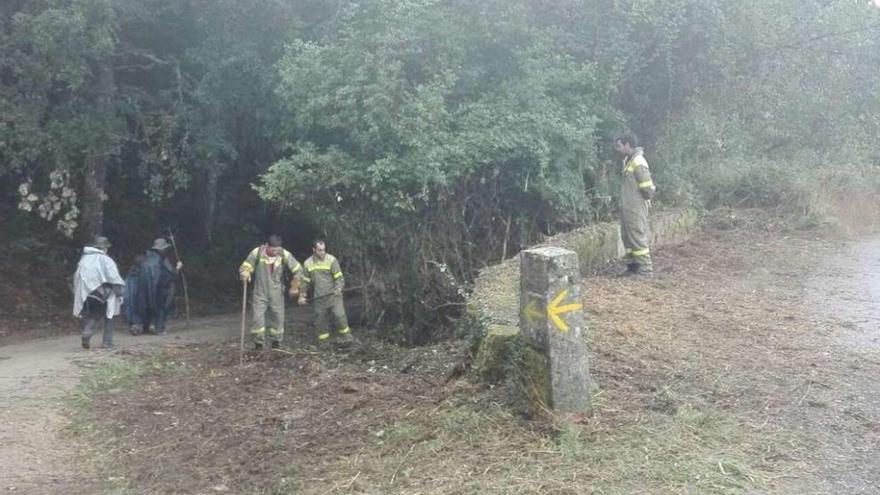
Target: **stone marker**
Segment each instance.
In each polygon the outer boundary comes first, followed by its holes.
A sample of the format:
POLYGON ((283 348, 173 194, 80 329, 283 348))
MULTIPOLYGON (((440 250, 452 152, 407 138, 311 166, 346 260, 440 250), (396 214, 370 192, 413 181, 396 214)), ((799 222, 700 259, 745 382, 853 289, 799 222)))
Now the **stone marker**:
POLYGON ((533 355, 524 355, 524 376, 528 381, 526 390, 531 399, 557 412, 568 413, 589 413, 591 407, 590 382, 583 310, 581 300, 580 281, 578 257, 575 252, 557 247, 542 247, 521 252, 520 286, 520 328, 527 344, 533 351, 533 355))

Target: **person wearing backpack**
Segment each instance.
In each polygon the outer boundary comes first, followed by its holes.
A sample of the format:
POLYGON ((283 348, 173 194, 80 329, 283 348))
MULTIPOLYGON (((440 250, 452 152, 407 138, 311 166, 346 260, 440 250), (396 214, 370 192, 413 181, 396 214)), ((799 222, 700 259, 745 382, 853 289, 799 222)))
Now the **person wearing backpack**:
POLYGON ((90 349, 90 340, 96 329, 103 323, 102 348, 113 348, 113 317, 120 313, 125 282, 119 274, 116 262, 106 253, 111 245, 106 237, 96 236, 91 245, 85 246, 73 279, 74 298, 73 315, 84 320, 81 341, 83 349, 90 349))

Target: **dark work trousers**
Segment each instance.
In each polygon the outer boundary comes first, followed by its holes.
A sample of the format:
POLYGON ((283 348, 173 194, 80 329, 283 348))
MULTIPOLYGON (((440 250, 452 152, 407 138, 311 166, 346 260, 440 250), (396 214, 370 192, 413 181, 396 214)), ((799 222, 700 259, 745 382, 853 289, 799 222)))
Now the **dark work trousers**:
POLYGON ((82 337, 84 341, 88 341, 96 330, 103 324, 102 346, 107 347, 112 346, 113 338, 113 320, 106 317, 106 303, 100 302, 92 297, 88 297, 85 302, 83 311, 84 323, 82 337))

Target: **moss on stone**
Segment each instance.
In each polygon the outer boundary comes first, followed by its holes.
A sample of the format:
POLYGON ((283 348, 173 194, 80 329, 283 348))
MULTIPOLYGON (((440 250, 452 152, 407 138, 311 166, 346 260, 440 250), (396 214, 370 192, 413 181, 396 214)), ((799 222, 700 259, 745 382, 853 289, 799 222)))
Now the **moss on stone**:
POLYGON ((510 358, 510 349, 516 345, 511 342, 521 338, 519 329, 513 326, 490 324, 486 333, 485 337, 480 345, 475 364, 475 369, 482 380, 488 383, 498 383, 504 379, 510 358))
POLYGON ((550 367, 546 357, 540 350, 526 343, 522 348, 517 364, 519 368, 518 381, 524 396, 528 401, 529 408, 536 416, 552 409, 552 392, 550 372, 550 367))

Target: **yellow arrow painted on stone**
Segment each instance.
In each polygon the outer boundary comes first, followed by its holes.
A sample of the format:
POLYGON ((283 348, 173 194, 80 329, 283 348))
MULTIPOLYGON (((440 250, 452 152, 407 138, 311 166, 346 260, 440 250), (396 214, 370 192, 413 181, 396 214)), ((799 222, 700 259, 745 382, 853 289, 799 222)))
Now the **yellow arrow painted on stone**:
POLYGON ((524 313, 529 324, 533 326, 537 325, 537 322, 544 319, 544 315, 543 311, 539 307, 537 301, 533 300, 525 307, 524 313))
POLYGON ((569 327, 563 319, 559 315, 569 312, 580 310, 582 308, 582 304, 578 303, 573 303, 560 306, 559 304, 565 299, 568 294, 568 289, 565 289, 557 295, 550 304, 547 309, 548 316, 550 318, 560 331, 565 332, 569 331, 569 327))

